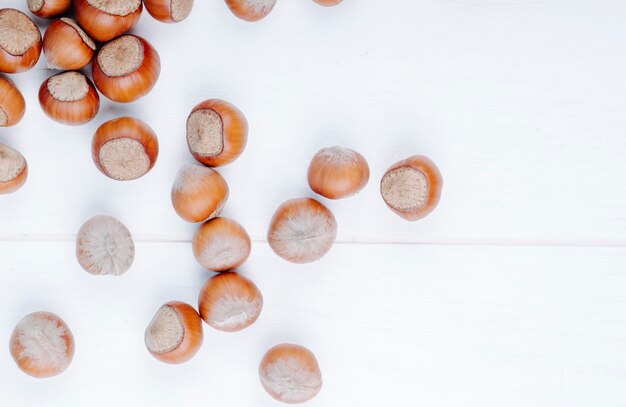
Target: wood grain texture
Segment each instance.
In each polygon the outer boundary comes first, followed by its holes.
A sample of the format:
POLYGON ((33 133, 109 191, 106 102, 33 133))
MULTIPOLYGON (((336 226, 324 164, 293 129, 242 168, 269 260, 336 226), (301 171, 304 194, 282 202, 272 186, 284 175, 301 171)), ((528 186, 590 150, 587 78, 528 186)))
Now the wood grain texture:
MULTIPOLYGON (((616 0, 400 0, 388 1, 346 0, 338 7, 324 8, 309 0, 281 0, 267 18, 253 25, 235 18, 223 1, 197 2, 190 17, 177 25, 158 24, 145 12, 133 32, 151 42, 162 57, 161 77, 152 92, 138 103, 123 106, 102 99, 101 113, 92 123, 74 129, 48 120, 37 104, 37 88, 51 73, 41 60, 36 69, 11 77, 27 99, 26 117, 15 127, 0 130, 0 142, 18 149, 29 162, 29 179, 21 190, 0 200, 0 342, 24 314, 42 309, 58 313, 76 336, 76 356, 70 368, 57 379, 34 383, 15 367, 7 351, 0 351, 0 405, 49 406, 174 405, 277 406, 262 389, 257 376, 258 363, 266 350, 281 342, 300 343, 315 352, 326 384, 311 406, 568 407, 623 407, 626 403, 626 300, 626 186, 624 182, 626 135, 626 3, 616 0), (190 241, 197 226, 181 221, 170 204, 170 191, 179 166, 194 163, 185 142, 185 121, 193 106, 208 98, 223 98, 241 109, 251 126, 247 148, 236 162, 219 170, 231 187, 224 215, 241 222, 253 239, 251 259, 240 270, 260 288, 266 302, 259 320, 248 329, 231 335, 206 328, 204 346, 189 364, 168 367, 152 358, 143 345, 143 331, 163 302, 176 299, 195 305, 200 288, 210 275, 195 262, 190 241), (332 209, 339 225, 338 242, 320 262, 295 266, 278 258, 264 241, 272 214, 285 199, 313 196, 332 209), (148 123, 159 136, 160 156, 153 170, 139 180, 122 183, 102 177, 90 159, 92 133, 106 120, 131 115, 148 123), (378 192, 379 179, 390 165, 413 154, 430 156, 443 173, 444 187, 440 205, 429 217, 414 223, 404 221, 388 210, 378 192), (121 278, 97 278, 82 271, 74 257, 74 237, 82 223, 97 213, 115 216, 133 232, 138 253, 133 268, 121 278), (338 144, 357 150, 369 160, 371 183, 356 197, 336 202, 317 197, 307 188, 306 172, 311 157, 321 148, 338 144)), ((4 0, 3 7, 26 8, 22 0, 4 0)))

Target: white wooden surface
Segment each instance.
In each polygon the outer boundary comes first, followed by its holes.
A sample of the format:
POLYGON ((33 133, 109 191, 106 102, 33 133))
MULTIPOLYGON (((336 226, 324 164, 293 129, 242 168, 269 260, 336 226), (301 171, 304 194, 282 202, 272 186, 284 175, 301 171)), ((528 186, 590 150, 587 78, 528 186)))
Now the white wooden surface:
MULTIPOLYGON (((135 32, 151 41, 163 59, 162 77, 152 93, 131 106, 106 102, 94 123, 73 129, 47 120, 37 104, 38 85, 50 74, 42 60, 37 69, 12 77, 27 98, 27 113, 21 125, 0 131, 0 141, 19 149, 29 161, 30 178, 22 190, 0 200, 0 344, 23 314, 42 309, 56 312, 69 323, 77 339, 77 354, 66 374, 50 380, 33 380, 18 371, 7 352, 0 351, 0 405, 49 406, 169 405, 276 406, 258 384, 257 365, 266 348, 286 340, 309 346, 318 356, 326 384, 311 405, 408 406, 626 406, 626 181, 626 53, 626 2, 614 0, 346 0, 342 6, 326 10, 309 0, 280 0, 270 17, 254 25, 234 19, 221 0, 198 1, 188 21, 168 27, 143 14, 135 32), (251 259, 241 270, 258 284, 266 299, 265 311, 254 327, 233 335, 207 329, 204 348, 191 363, 179 366, 160 365, 143 347, 143 330, 161 303, 174 298, 195 304, 200 285, 210 276, 195 263, 188 242, 195 227, 178 219, 170 205, 169 191, 178 166, 192 162, 184 141, 185 118, 195 104, 209 97, 225 98, 242 108, 252 126, 246 154, 222 171, 232 189, 225 215, 238 219, 255 239, 251 259), (339 243, 320 263, 292 266, 274 255, 263 240, 274 209, 285 199, 309 194, 305 170, 315 150, 338 143, 361 151, 370 161, 373 181, 354 199, 328 203, 339 221, 339 243), (159 135, 161 154, 153 171, 138 181, 122 183, 107 179, 96 170, 90 158, 91 135, 104 120, 132 114, 149 123, 159 135), (388 165, 413 153, 428 155, 439 165, 445 180, 442 203, 430 217, 416 223, 406 223, 386 209, 378 193, 378 180, 388 165), (113 215, 128 225, 138 241, 135 267, 121 279, 94 278, 81 270, 73 257, 73 237, 83 221, 98 212, 113 215)), ((2 0, 2 7, 26 8, 24 0, 2 0)))

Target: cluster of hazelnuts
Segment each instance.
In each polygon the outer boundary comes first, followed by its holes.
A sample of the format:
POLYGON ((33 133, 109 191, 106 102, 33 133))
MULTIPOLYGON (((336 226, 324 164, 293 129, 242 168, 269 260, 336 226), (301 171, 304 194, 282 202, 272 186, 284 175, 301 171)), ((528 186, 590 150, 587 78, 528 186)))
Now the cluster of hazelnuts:
MULTIPOLYGON (((208 99, 195 106, 187 118, 186 135, 189 152, 201 165, 185 165, 179 170, 171 190, 172 207, 183 220, 200 224, 192 240, 193 254, 200 265, 217 273, 205 283, 199 294, 198 309, 179 301, 166 302, 158 311, 145 330, 145 344, 150 354, 160 361, 176 364, 188 361, 197 353, 203 341, 202 321, 215 329, 228 332, 240 331, 257 321, 263 307, 263 297, 254 282, 235 271, 251 256, 251 240, 245 228, 234 220, 220 216, 229 196, 229 188, 223 177, 213 168, 232 163, 241 155, 247 143, 248 123, 243 113, 231 103, 217 99, 208 99)), ((0 72, 12 73, 23 72, 36 64, 43 46, 48 67, 66 71, 53 76, 40 85, 39 99, 42 109, 52 120, 71 125, 85 124, 96 116, 99 108, 99 92, 115 102, 126 103, 139 99, 150 91, 160 75, 159 54, 145 39, 125 33, 135 25, 142 11, 141 0, 74 0, 77 21, 62 17, 51 23, 42 39, 38 28, 28 16, 15 9, 0 9, 0 72), (94 84, 80 70, 90 63, 94 84), (98 51, 95 40, 104 43, 98 51)), ((337 236, 337 222, 331 211, 315 198, 295 198, 280 205, 270 222, 267 239, 273 251, 287 261, 300 264, 320 260, 331 248, 337 236)), ((106 176, 121 181, 137 179, 149 172, 158 157, 158 141, 154 132, 146 123, 131 117, 123 117, 103 123, 93 136, 92 153, 95 165, 106 176)), ((70 365, 74 351, 74 339, 69 328, 61 318, 49 312, 38 312, 25 316, 14 329, 10 344, 11 353, 21 370, 35 377, 50 377, 61 373, 70 365)), ((424 156, 412 156, 391 166, 381 178, 380 191, 385 203, 397 214, 408 220, 417 220, 429 214, 438 203, 442 187, 442 178, 435 164, 424 156)), ((261 384, 272 397, 287 403, 300 403, 313 398, 322 386, 321 372, 315 357, 307 348, 292 344, 281 344, 270 349, 262 359, 259 369, 261 384)), ((136 253, 131 233, 121 222, 110 216, 98 215, 85 222, 77 234, 76 256, 81 268, 94 275, 122 275, 131 268, 136 253)), ((322 149, 314 155, 308 169, 308 183, 314 192, 328 199, 342 199, 355 195, 367 185, 371 173, 363 155, 351 149, 335 146, 322 149)), ((25 182, 27 171, 26 159, 18 152, 0 143, 0 193, 14 192, 25 182)), ((0 126, 13 126, 23 117, 25 106, 24 98, 10 80, 0 75, 0 126)), ((185 19, 191 11, 193 0, 143 0, 147 11, 161 22, 176 22, 185 19)), ((225 0, 233 13, 244 20, 256 21, 268 15, 277 0, 225 0)), ((51 18, 67 13, 72 0, 28 0, 28 8, 38 17, 51 18)), ((342 0, 314 0, 321 5, 337 5, 342 0)))
MULTIPOLYGON (((27 0, 28 9, 39 18, 55 19, 47 28, 43 37, 35 22, 21 11, 14 9, 0 9, 0 73, 16 74, 34 68, 43 50, 48 68, 64 71, 45 80, 39 91, 39 99, 42 110, 53 120, 70 125, 80 125, 95 119, 100 107, 100 99, 98 91, 111 100, 121 103, 129 103, 146 95, 157 82, 160 72, 160 59, 156 50, 144 38, 126 33, 136 25, 144 7, 157 20, 167 23, 176 23, 185 20, 192 11, 194 0, 31 0, 27 0), (79 70, 87 67, 91 62, 93 82, 79 70), (66 17, 73 4, 76 20, 66 17), (104 44, 98 50, 97 42, 104 44)), ((104 125, 93 138, 93 155, 96 166, 109 177, 126 180, 137 178, 153 167, 158 151, 158 141, 150 127, 137 119, 127 118, 104 125), (121 154, 126 147, 131 148, 131 154, 137 154, 144 142, 150 145, 141 168, 135 168, 133 172, 120 174, 107 168, 125 157, 109 157, 113 153, 121 154), (131 136, 137 130, 141 132, 141 140, 131 136), (99 162, 102 154, 106 163, 99 162)), ((28 168, 26 160, 19 152, 0 143, 0 194, 12 193, 20 188, 27 180, 28 168)), ((16 125, 25 113, 26 103, 21 93, 10 79, 0 74, 0 128, 16 125)), ((226 0, 226 4, 237 17, 249 21, 258 21, 270 13, 277 0, 226 0)), ((322 5, 331 6, 339 4, 342 0, 313 0, 322 5)))

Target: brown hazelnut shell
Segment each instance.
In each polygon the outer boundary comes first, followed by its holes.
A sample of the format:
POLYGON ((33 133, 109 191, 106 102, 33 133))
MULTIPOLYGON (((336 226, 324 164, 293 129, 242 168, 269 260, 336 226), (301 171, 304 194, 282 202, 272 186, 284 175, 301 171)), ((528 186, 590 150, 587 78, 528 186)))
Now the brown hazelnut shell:
POLYGON ((274 346, 266 352, 261 361, 259 368, 259 376, 263 387, 275 400, 290 404, 303 403, 315 397, 321 389, 323 383, 320 369, 317 360, 312 352, 308 349, 299 345, 285 343, 274 346), (306 376, 310 381, 306 383, 295 383, 297 391, 290 392, 290 389, 282 385, 281 379, 288 380, 301 379, 306 376), (308 373, 303 376, 303 371, 308 373))
POLYGON ((22 94, 13 82, 13 81, 4 76, 0 75, 0 108, 4 113, 0 115, 2 117, 6 116, 6 122, 4 123, 0 122, 0 127, 8 127, 16 125, 23 118, 25 111, 25 100, 22 94))
POLYGON ((88 87, 87 93, 82 99, 74 101, 62 101, 55 98, 49 90, 48 83, 54 76, 45 80, 42 84, 39 91, 39 101, 43 111, 47 116, 56 121, 64 124, 73 125, 79 125, 84 124, 92 120, 98 113, 100 105, 100 98, 92 82, 85 76, 88 87))
POLYGON ((226 0, 226 3, 234 15, 243 20, 251 22, 255 22, 260 20, 267 16, 273 9, 275 5, 277 0, 266 0, 267 5, 257 11, 254 7, 249 4, 250 2, 246 0, 226 0))
POLYGON ((235 272, 224 272, 210 278, 203 286, 199 295, 199 312, 201 317, 207 324, 216 329, 226 332, 236 332, 245 329, 254 323, 260 315, 263 305, 263 297, 257 286, 250 280, 235 272), (223 316, 222 311, 231 301, 235 301, 237 310, 243 307, 242 303, 246 304, 246 319, 226 323, 216 320, 223 316))
POLYGON ((35 4, 29 0, 27 3, 30 11, 35 15, 42 18, 50 19, 68 12, 72 4, 72 0, 43 0, 40 8, 35 10, 35 4))
POLYGON ((120 15, 112 14, 94 7, 86 0, 74 0, 74 4, 76 13, 76 17, 81 27, 95 40, 101 42, 106 42, 125 33, 134 27, 140 18, 143 7, 141 2, 136 10, 126 15, 120 15))
POLYGON ((70 19, 62 18, 52 22, 45 32, 43 38, 43 49, 46 59, 46 63, 50 68, 64 70, 78 70, 88 65, 92 60, 95 53, 95 44, 89 37, 88 39, 82 37, 87 35, 85 32, 79 33, 77 23, 70 19))
POLYGON ((18 367, 25 373, 36 378, 46 378, 58 375, 64 371, 69 365, 73 358, 75 350, 75 345, 74 338, 71 331, 65 322, 55 314, 47 312, 35 312, 24 317, 15 328, 11 336, 10 343, 10 352, 18 367), (34 346, 32 332, 41 329, 41 324, 51 324, 52 330, 55 334, 60 331, 64 333, 58 336, 63 340, 65 349, 63 354, 58 355, 54 352, 46 352, 47 355, 53 355, 45 358, 48 359, 56 357, 57 361, 45 361, 39 360, 30 356, 31 352, 23 352, 27 346, 34 346), (22 337, 31 335, 30 340, 22 341, 22 337), (35 319, 37 324, 33 324, 35 319))
POLYGON ((185 165, 179 170, 171 192, 171 198, 174 209, 181 218, 189 222, 202 222, 213 218, 219 215, 229 196, 229 188, 223 177, 216 171, 210 168, 197 165, 185 165))
POLYGON ((339 199, 348 197, 356 194, 366 186, 369 180, 370 172, 366 159, 362 155, 355 151, 337 146, 321 149, 313 158, 309 166, 307 176, 309 185, 313 191, 329 199, 339 199))
POLYGON ((142 121, 132 117, 122 117, 105 122, 99 127, 94 135, 92 142, 92 158, 97 168, 106 176, 115 179, 111 174, 109 174, 100 161, 100 149, 107 143, 113 140, 125 138, 134 140, 140 143, 143 147, 144 151, 150 162, 147 171, 138 177, 140 177, 148 173, 154 166, 158 157, 159 149, 158 139, 152 128, 142 121))
POLYGON ((341 3, 344 0, 313 0, 318 4, 327 7, 335 6, 341 3))
POLYGON ((218 99, 210 99, 202 102, 195 106, 189 116, 187 122, 189 127, 189 119, 196 112, 202 110, 212 110, 219 116, 222 122, 222 151, 216 155, 210 156, 204 155, 194 150, 192 144, 189 139, 189 128, 188 129, 187 142, 190 152, 197 161, 207 166, 214 167, 225 165, 230 163, 237 159, 242 153, 246 146, 248 135, 248 123, 242 112, 232 104, 226 101, 218 99))
POLYGON ((251 240, 246 230, 237 222, 231 219, 222 217, 218 217, 207 221, 200 225, 194 235, 192 242, 193 253, 196 259, 203 267, 216 272, 220 272, 234 269, 242 265, 249 257, 251 250, 251 240), (217 246, 221 251, 216 252, 210 249, 217 246), (230 244, 230 247, 219 247, 226 244, 230 244), (240 253, 232 253, 238 249, 240 253), (213 256, 205 256, 207 252, 213 256))
POLYGON ((18 73, 27 71, 34 67, 40 58, 42 47, 42 41, 39 29, 32 19, 22 12, 18 10, 7 8, 9 9, 0 9, 0 13, 17 13, 29 20, 30 29, 37 30, 38 40, 23 53, 16 55, 5 49, 0 46, 0 72, 11 73, 18 73))
POLYGON ((158 21, 166 23, 176 23, 182 21, 188 17, 193 7, 194 0, 186 0, 185 8, 182 15, 176 15, 174 0, 144 0, 144 6, 150 15, 158 21))
POLYGON ((191 305, 178 301, 169 301, 160 308, 167 306, 172 308, 177 313, 181 320, 184 327, 184 335, 182 341, 177 348, 165 353, 158 353, 154 352, 149 349, 150 354, 160 361, 171 364, 178 364, 183 363, 191 359, 199 350, 203 342, 203 332, 202 321, 197 311, 191 305))
POLYGON ((337 231, 337 223, 331 211, 317 200, 310 198, 295 198, 287 201, 280 205, 272 217, 268 231, 267 237, 270 247, 278 256, 292 263, 301 264, 313 262, 319 260, 329 252, 335 242, 337 231), (311 229, 312 219, 319 223, 311 229), (305 227, 311 230, 306 230, 305 227))
MULTIPOLYGON (((144 96, 150 92, 158 80, 160 73, 160 57, 154 48, 144 39, 140 37, 131 35, 139 40, 143 48, 143 60, 138 69, 125 75, 116 77, 110 77, 104 73, 98 62, 98 55, 94 58, 92 66, 92 73, 94 82, 99 91, 108 98, 116 102, 123 103, 127 103, 132 102, 144 96)), ((117 40, 123 37, 118 37, 113 41, 117 40)))
POLYGON ((8 149, 14 153, 19 154, 24 161, 24 167, 19 174, 12 179, 5 182, 0 182, 0 195, 13 193, 22 187, 26 181, 28 176, 28 165, 25 159, 18 151, 11 148, 3 144, 0 144, 0 160, 4 159, 3 158, 4 152, 3 150, 8 149))
POLYGON ((406 220, 413 221, 423 218, 432 212, 436 207, 440 200, 443 186, 443 178, 437 166, 427 157, 419 155, 415 155, 400 161, 391 166, 385 173, 381 180, 381 194, 388 207, 395 213, 406 220), (421 207, 407 210, 395 208, 392 203, 387 200, 383 191, 383 181, 388 174, 393 171, 402 168, 408 168, 419 171, 424 175, 428 183, 429 193, 426 202, 421 207))

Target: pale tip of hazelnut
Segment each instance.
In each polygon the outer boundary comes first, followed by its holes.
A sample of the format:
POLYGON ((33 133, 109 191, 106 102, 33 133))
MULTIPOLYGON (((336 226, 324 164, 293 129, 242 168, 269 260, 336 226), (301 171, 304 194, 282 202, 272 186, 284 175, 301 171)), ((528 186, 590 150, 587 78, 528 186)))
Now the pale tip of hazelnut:
POLYGON ((36 312, 26 316, 19 321, 11 336, 10 345, 10 352, 17 365, 24 373, 37 378, 45 378, 55 376, 65 371, 72 361, 75 349, 74 338, 67 324, 55 314, 47 312, 36 312))
POLYGON ((127 272, 133 264, 135 255, 135 247, 130 231, 120 222, 111 216, 100 215, 92 218, 83 224, 77 235, 76 246, 76 255, 79 263, 84 270, 95 275, 106 275, 119 276, 127 272))
POLYGON ((285 403, 294 404, 303 403, 315 397, 321 389, 323 383, 320 369, 314 354, 308 349, 302 346, 291 344, 280 344, 267 351, 260 364, 259 375, 262 386, 274 399, 285 403))
POLYGON ((309 198, 299 198, 290 200, 282 204, 277 210, 272 218, 268 232, 268 241, 273 251, 285 260, 295 263, 309 263, 320 259, 330 250, 337 236, 337 223, 332 213, 322 204, 316 200, 309 198))
POLYGON ((199 310, 201 318, 209 325, 215 329, 227 332, 234 332, 239 331, 251 325, 258 319, 263 307, 263 298, 257 286, 250 280, 234 272, 225 272, 212 277, 204 285, 199 296, 199 310))
POLYGON ((225 271, 237 268, 245 262, 249 256, 251 251, 251 241, 249 236, 245 229, 238 223, 231 219, 221 217, 217 217, 204 223, 199 227, 194 235, 192 242, 193 251, 197 261, 204 267, 210 270, 218 272, 225 271))

